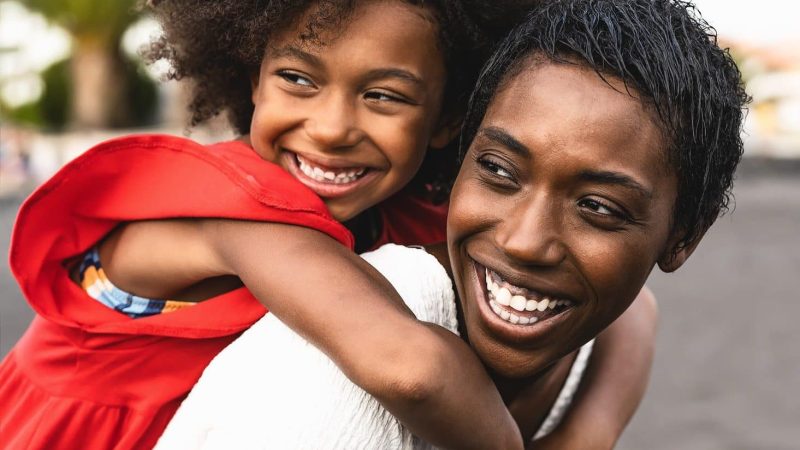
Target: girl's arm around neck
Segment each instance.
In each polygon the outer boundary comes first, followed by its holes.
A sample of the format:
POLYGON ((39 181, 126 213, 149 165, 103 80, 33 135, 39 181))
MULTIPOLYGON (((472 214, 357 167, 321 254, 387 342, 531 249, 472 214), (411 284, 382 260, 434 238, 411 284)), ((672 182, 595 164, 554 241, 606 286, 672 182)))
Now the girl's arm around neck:
MULTIPOLYGON (((116 250, 145 248, 147 258, 136 258, 134 249, 127 255, 114 253, 113 260, 147 261, 151 264, 136 269, 146 271, 155 266, 162 271, 156 277, 189 280, 198 277, 186 271, 200 273, 202 278, 235 274, 267 308, 291 328, 326 353, 353 382, 372 395, 413 432, 434 445, 447 448, 522 448, 522 442, 516 425, 496 389, 476 357, 462 340, 443 328, 417 321, 388 282, 366 262, 331 238, 315 230, 282 224, 212 219, 129 223, 126 231, 119 234, 116 250), (158 251, 152 244, 155 239, 166 244, 158 251), (172 264, 189 268, 183 271, 168 268, 172 264), (193 256, 191 264, 180 258, 188 254, 193 256), (125 243, 126 235, 137 240, 125 243), (153 265, 154 259, 168 262, 153 265)), ((125 277, 123 272, 135 273, 134 268, 119 264, 108 276, 124 290, 126 286, 112 277, 125 277)))

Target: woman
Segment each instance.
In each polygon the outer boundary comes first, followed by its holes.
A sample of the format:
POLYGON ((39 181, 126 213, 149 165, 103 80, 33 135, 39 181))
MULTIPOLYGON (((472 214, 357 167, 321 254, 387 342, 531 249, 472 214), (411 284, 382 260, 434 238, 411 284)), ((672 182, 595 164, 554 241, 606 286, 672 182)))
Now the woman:
MULTIPOLYGON (((455 302, 444 268, 419 249, 387 247, 365 257, 389 279, 419 317, 460 332, 483 361, 526 441, 547 431, 541 427, 569 400, 560 395, 579 349, 620 316, 631 303, 655 265, 668 272, 680 268, 728 202, 733 173, 741 155, 740 127, 746 98, 738 70, 690 4, 678 1, 573 0, 548 4, 536 10, 508 36, 482 73, 466 118, 463 136, 464 161, 453 190, 448 221, 447 253, 458 296, 455 302)), ((398 448, 425 447, 373 400, 349 382, 321 353, 288 332, 279 346, 280 324, 270 315, 271 324, 257 324, 214 360, 159 442, 162 448, 398 448)), ((530 445, 563 448, 611 447, 640 398, 634 394, 625 417, 610 417, 619 411, 585 410, 569 412, 570 418, 589 415, 602 425, 594 429, 565 428, 530 445)), ((624 379, 626 367, 618 365, 608 370, 624 379)), ((616 394, 630 396, 624 385, 616 394)))

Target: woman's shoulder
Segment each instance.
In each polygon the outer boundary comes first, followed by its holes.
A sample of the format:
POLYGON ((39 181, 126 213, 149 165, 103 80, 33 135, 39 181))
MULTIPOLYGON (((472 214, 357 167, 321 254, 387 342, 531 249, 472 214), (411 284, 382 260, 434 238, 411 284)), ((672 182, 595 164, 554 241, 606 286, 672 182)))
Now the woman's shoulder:
POLYGON ((384 276, 394 287, 418 319, 440 325, 457 334, 457 321, 454 289, 450 278, 444 267, 435 256, 427 252, 424 248, 387 244, 375 250, 362 254, 362 257, 384 276))

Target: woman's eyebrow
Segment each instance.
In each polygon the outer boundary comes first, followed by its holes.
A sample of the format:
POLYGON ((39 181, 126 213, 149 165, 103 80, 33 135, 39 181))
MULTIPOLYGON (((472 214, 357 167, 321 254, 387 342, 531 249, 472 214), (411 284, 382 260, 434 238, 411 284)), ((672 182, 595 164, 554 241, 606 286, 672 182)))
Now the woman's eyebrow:
POLYGON ((602 184, 613 185, 618 185, 635 191, 645 198, 652 198, 653 192, 629 176, 618 172, 593 170, 584 170, 579 175, 579 180, 602 184))
POLYGON ((531 158, 531 151, 523 144, 502 128, 494 126, 479 129, 478 136, 483 137, 504 147, 521 157, 526 158, 531 158))

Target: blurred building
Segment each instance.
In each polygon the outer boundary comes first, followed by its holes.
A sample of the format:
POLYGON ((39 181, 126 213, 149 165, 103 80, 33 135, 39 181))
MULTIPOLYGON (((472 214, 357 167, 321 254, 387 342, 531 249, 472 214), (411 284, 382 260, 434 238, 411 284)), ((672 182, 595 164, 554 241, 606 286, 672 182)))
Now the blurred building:
POLYGON ((800 157, 800 39, 796 42, 786 42, 780 45, 756 46, 743 42, 723 43, 731 47, 738 60, 747 84, 747 90, 753 99, 748 116, 745 129, 746 155, 781 158, 789 157, 793 158, 800 157))

